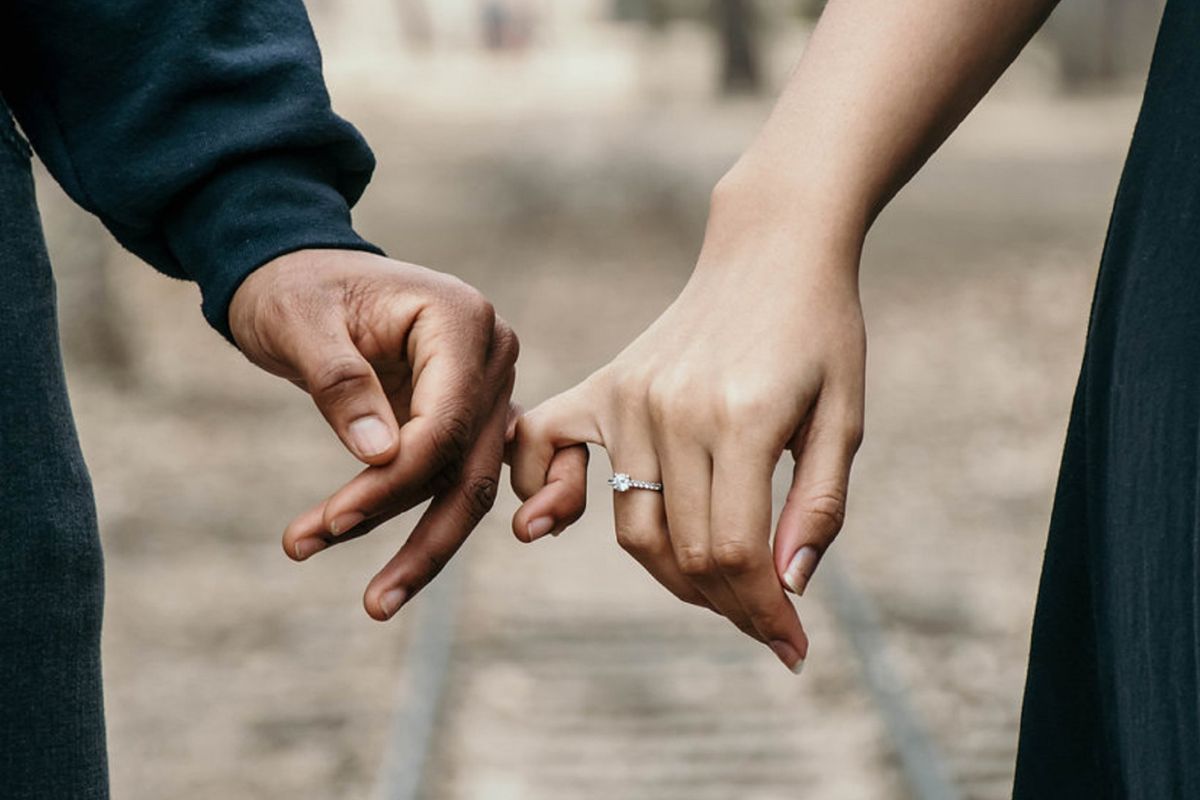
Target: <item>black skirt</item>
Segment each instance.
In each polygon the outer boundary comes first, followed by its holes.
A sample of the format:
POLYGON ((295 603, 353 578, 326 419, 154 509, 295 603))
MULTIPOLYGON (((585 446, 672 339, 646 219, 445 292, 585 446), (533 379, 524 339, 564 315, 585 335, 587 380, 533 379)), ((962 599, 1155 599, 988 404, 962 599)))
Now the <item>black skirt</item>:
POLYGON ((1086 351, 1069 427, 1039 592, 1023 710, 1015 798, 1200 798, 1200 287, 1200 0, 1169 0, 1139 120, 1117 196, 1095 294, 1086 351))

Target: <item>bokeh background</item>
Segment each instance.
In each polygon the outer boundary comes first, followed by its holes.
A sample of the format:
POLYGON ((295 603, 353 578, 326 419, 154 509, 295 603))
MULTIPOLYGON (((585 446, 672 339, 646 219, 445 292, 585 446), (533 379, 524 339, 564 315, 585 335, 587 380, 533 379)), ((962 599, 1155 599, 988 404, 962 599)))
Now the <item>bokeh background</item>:
MULTIPOLYGON (((41 200, 59 280, 71 389, 98 496, 108 569, 105 657, 114 796, 124 798, 428 798, 432 800, 888 798, 934 796, 920 770, 939 777, 946 797, 1005 798, 1010 788, 1028 635, 1052 491, 1107 215, 1133 125, 1160 7, 1155 2, 1069 0, 980 108, 880 220, 867 249, 862 277, 870 340, 867 440, 856 465, 848 526, 800 609, 813 639, 807 674, 796 680, 727 624, 667 597, 613 543, 602 452, 593 460, 594 504, 584 522, 560 539, 522 547, 507 529, 515 501, 507 492, 436 588, 387 626, 368 621, 359 604, 366 581, 406 535, 405 519, 299 567, 282 556, 278 536, 291 515, 324 497, 357 469, 300 392, 251 368, 201 322, 195 287, 162 278, 126 255, 40 175, 41 200)), ((379 156, 378 176, 355 215, 361 231, 396 257, 457 274, 482 289, 523 337, 518 397, 532 404, 585 378, 651 321, 685 282, 700 244, 709 189, 751 138, 808 37, 820 2, 776 0, 311 0, 336 108, 362 128, 379 156)))

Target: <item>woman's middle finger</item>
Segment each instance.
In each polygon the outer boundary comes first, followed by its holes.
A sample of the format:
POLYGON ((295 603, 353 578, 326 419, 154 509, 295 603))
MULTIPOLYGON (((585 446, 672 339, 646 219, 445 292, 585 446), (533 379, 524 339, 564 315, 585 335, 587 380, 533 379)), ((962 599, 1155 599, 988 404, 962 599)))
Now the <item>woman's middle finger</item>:
POLYGON ((677 568, 717 611, 752 638, 762 639, 735 593, 721 573, 713 553, 710 520, 712 473, 712 459, 707 449, 693 438, 661 435, 655 437, 657 456, 662 468, 663 480, 663 498, 666 515, 666 529, 677 568))

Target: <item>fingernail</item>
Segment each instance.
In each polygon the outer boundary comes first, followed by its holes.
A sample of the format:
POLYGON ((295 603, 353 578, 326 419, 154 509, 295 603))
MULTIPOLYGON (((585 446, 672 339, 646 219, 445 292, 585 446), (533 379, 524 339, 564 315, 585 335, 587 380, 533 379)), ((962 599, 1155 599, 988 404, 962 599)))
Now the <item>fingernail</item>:
POLYGON ((393 442, 393 434, 386 424, 379 418, 375 416, 367 416, 352 422, 349 427, 349 436, 352 446, 358 455, 362 457, 373 457, 385 452, 390 448, 393 442))
POLYGON ((340 535, 349 531, 364 521, 365 517, 361 512, 347 512, 340 515, 333 520, 330 525, 330 533, 336 536, 340 535))
POLYGON ((820 555, 814 546, 805 546, 794 555, 783 577, 785 583, 796 595, 803 595, 820 559, 820 555))
POLYGON ((310 538, 301 540, 295 544, 294 549, 295 557, 299 560, 305 560, 320 551, 326 548, 327 544, 323 540, 310 538))
POLYGON ((542 537, 551 532, 555 524, 553 518, 546 516, 533 519, 528 526, 529 541, 533 541, 542 537))
POLYGON ((388 619, 394 616, 402 606, 407 598, 407 590, 403 588, 397 588, 389 591, 384 594, 380 601, 381 608, 388 619))
POLYGON ((802 673, 805 661, 791 644, 782 640, 772 640, 769 645, 779 659, 793 674, 798 675, 802 673))

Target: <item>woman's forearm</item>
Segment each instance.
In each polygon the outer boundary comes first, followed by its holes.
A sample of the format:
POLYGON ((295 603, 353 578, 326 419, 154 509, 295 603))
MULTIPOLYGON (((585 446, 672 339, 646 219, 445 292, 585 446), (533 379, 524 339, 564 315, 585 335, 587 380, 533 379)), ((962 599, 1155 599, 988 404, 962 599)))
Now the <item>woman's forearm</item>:
POLYGON ((721 210, 757 227, 795 226, 795 219, 807 219, 827 235, 860 242, 874 218, 968 114, 1017 55, 1054 7, 1054 0, 831 0, 769 121, 718 191, 737 199, 721 210))

